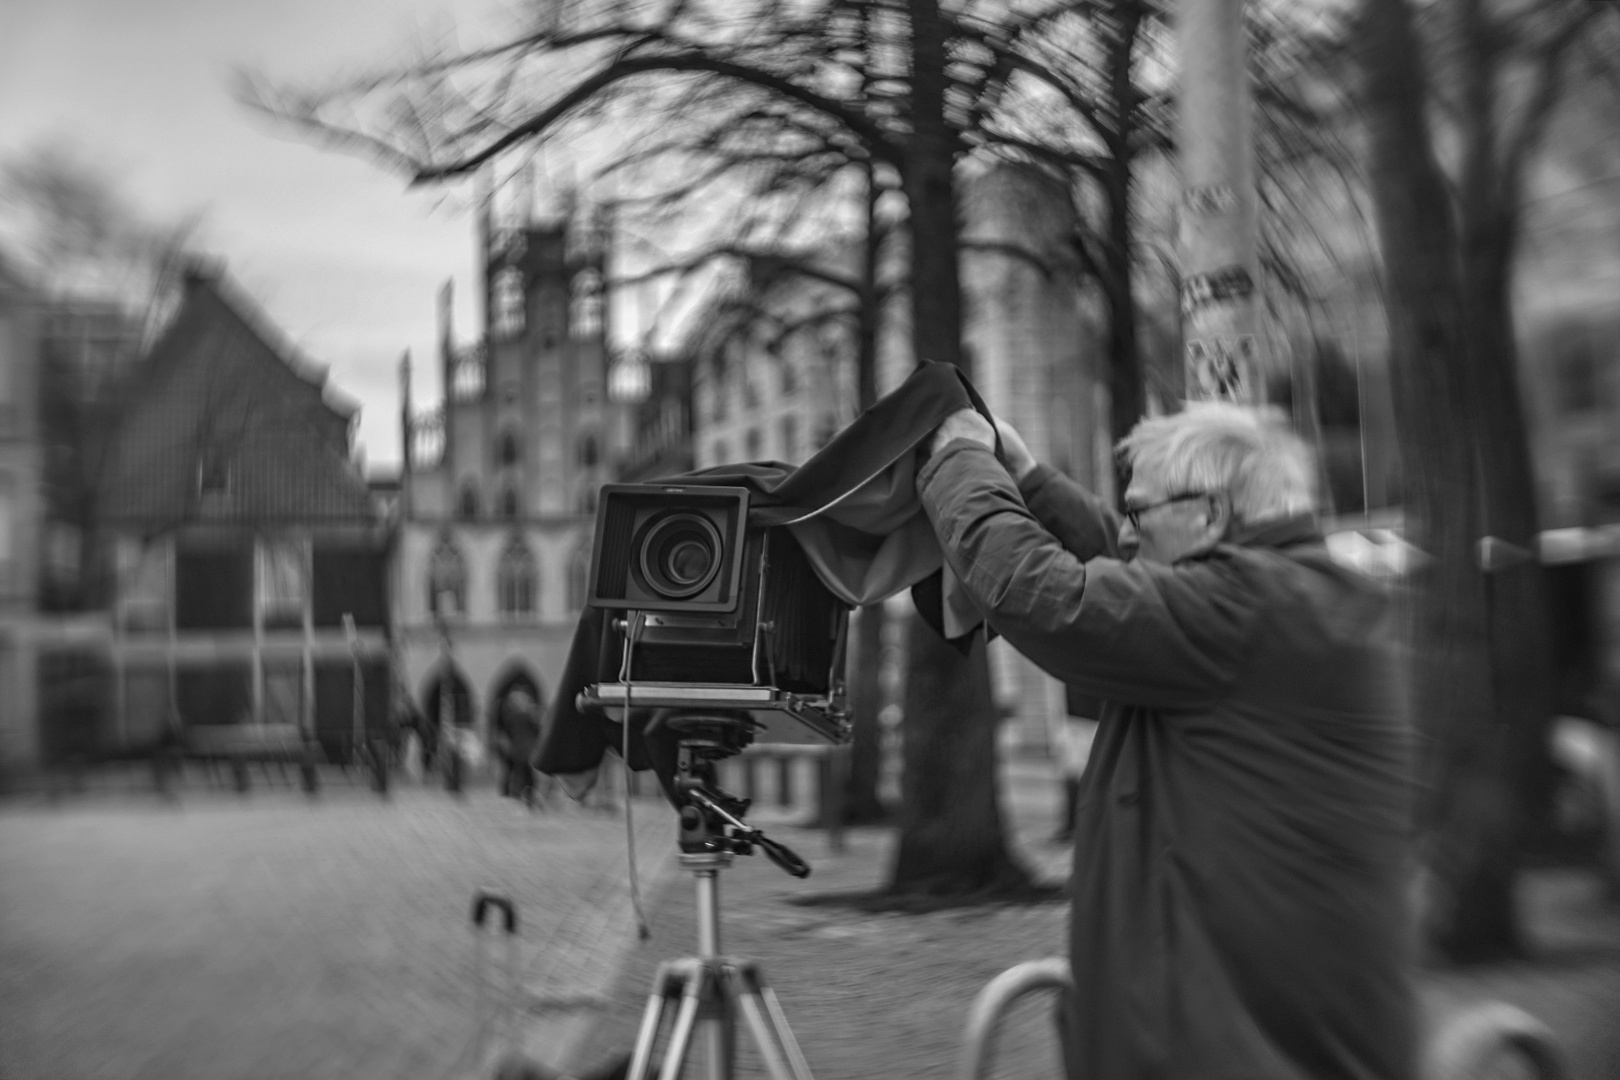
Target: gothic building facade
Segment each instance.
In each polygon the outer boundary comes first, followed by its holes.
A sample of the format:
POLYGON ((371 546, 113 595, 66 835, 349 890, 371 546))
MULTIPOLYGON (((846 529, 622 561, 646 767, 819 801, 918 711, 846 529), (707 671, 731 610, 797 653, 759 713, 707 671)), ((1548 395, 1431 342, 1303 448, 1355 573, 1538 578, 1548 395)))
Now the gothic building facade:
POLYGON ((636 400, 644 390, 645 372, 633 372, 628 394, 610 384, 630 367, 613 365, 607 342, 607 227, 602 219, 575 214, 540 223, 526 217, 506 229, 480 225, 482 327, 471 345, 456 343, 448 283, 440 297, 440 363, 444 397, 438 409, 418 414, 411 405, 409 360, 402 366, 404 455, 392 592, 400 689, 432 720, 447 711, 455 723, 484 735, 505 700, 518 691, 549 702, 582 601, 598 488, 617 476, 631 449, 636 400))

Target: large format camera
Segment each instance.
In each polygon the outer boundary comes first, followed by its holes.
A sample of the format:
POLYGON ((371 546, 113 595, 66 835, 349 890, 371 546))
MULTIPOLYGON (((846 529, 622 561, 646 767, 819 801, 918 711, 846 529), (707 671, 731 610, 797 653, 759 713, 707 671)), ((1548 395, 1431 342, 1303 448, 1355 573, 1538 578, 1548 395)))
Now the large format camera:
POLYGON ((849 734, 842 681, 849 609, 821 581, 800 544, 786 527, 750 526, 748 488, 615 483, 601 488, 587 602, 593 607, 623 613, 604 622, 596 679, 581 695, 580 705, 622 714, 628 695, 631 707, 749 718, 757 738, 770 742, 844 742, 849 734))

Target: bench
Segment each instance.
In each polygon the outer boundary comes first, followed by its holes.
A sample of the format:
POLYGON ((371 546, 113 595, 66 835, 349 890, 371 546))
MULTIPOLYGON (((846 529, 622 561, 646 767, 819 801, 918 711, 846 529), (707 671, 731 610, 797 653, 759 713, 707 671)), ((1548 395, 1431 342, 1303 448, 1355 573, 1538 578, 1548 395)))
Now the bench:
POLYGON ((298 766, 302 788, 313 795, 317 787, 316 765, 324 758, 319 746, 292 724, 233 724, 229 725, 195 725, 187 728, 182 732, 180 754, 183 759, 228 766, 231 770, 236 790, 244 792, 248 790, 248 765, 254 763, 298 766))

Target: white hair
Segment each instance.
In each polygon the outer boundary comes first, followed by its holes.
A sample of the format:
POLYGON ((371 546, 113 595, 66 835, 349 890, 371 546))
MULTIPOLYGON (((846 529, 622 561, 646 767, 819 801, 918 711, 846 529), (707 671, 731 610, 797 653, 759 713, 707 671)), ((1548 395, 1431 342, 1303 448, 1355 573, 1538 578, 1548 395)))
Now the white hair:
POLYGON ((1276 408, 1243 406, 1225 402, 1192 402, 1181 412, 1142 420, 1118 445, 1118 451, 1134 472, 1144 473, 1163 483, 1165 494, 1224 493, 1230 498, 1236 519, 1243 523, 1257 523, 1316 511, 1316 472, 1313 452, 1289 427, 1276 408))

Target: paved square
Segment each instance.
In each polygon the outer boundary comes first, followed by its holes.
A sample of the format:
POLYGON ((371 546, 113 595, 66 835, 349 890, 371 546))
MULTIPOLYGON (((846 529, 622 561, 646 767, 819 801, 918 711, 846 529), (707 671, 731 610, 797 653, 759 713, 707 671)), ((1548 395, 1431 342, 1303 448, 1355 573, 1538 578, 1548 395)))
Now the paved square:
MULTIPOLYGON (((4 1080, 249 1080, 456 1077, 470 1070, 476 963, 469 914, 474 891, 484 886, 509 895, 519 907, 521 960, 529 1006, 602 994, 612 973, 597 961, 631 945, 623 816, 567 806, 535 813, 478 788, 459 801, 438 790, 406 787, 385 801, 361 790, 330 787, 313 801, 285 788, 249 794, 190 793, 174 808, 137 796, 92 795, 54 808, 12 806, 0 811, 0 1072, 4 1080)), ((644 891, 673 863, 673 818, 661 801, 635 800, 644 891)), ((488 955, 500 975, 504 944, 492 936, 488 955)))

